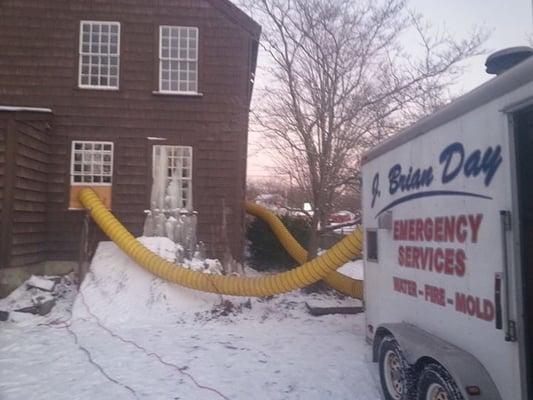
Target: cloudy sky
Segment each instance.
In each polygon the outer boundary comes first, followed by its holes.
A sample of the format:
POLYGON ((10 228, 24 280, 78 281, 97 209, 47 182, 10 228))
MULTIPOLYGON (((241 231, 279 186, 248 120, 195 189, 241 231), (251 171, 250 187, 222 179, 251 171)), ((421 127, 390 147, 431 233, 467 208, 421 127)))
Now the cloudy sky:
MULTIPOLYGON (((430 22, 436 26, 443 27, 457 38, 467 36, 474 26, 482 26, 492 31, 485 45, 489 53, 507 47, 533 44, 533 15, 532 6, 533 0, 410 0, 410 7, 418 11, 430 22)), ((271 169, 272 163, 266 151, 261 151, 261 140, 251 132, 248 162, 248 173, 249 179, 264 179, 273 175, 271 169)), ((487 55, 474 57, 467 62, 465 75, 452 90, 457 94, 463 93, 475 87, 492 78, 492 76, 486 74, 484 64, 487 55)), ((258 86, 261 85, 261 72, 259 67, 258 86)))

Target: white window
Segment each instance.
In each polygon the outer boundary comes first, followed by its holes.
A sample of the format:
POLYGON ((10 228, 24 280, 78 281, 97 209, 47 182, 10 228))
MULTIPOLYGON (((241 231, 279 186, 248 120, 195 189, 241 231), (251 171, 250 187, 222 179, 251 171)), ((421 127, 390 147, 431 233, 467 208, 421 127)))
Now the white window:
POLYGON ((180 209, 192 210, 192 147, 184 146, 157 145, 153 147, 153 183, 151 201, 152 208, 167 211, 174 211, 180 209))
POLYGON ((72 141, 71 168, 71 183, 77 185, 109 186, 112 184, 113 168, 113 142, 86 141, 72 141))
POLYGON ((197 93, 198 89, 198 28, 194 27, 164 26, 160 26, 159 64, 159 91, 166 93, 197 93))
POLYGON ((120 41, 120 23, 116 22, 81 21, 80 26, 79 61, 79 87, 84 88, 118 89, 119 83, 120 41))

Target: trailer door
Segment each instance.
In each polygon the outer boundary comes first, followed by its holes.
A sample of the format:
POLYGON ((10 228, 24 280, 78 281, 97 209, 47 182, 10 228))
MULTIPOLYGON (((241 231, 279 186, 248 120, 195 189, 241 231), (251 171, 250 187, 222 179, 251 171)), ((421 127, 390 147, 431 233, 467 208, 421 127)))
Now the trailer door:
POLYGON ((528 398, 533 398, 533 321, 533 105, 523 110, 516 113, 514 119, 516 131, 515 131, 517 146, 517 166, 518 176, 520 212, 521 232, 523 294, 524 302, 523 306, 525 322, 525 360, 529 360, 526 365, 527 369, 527 378, 529 395, 528 398))

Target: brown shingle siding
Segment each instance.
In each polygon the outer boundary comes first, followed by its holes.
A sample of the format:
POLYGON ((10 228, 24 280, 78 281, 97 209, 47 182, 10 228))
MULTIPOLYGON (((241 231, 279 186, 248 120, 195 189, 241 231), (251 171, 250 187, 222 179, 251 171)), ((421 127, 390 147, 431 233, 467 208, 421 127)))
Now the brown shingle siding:
MULTIPOLYGON (((65 1, 35 0, 18 1, 11 0, 2 2, 0 30, 0 103, 51 108, 54 113, 52 130, 45 137, 28 123, 20 123, 19 132, 26 137, 21 145, 21 158, 17 163, 20 174, 16 180, 22 193, 14 206, 24 210, 17 218, 30 219, 33 214, 43 224, 41 212, 47 212, 48 254, 51 259, 76 259, 80 225, 84 212, 67 210, 70 181, 70 144, 72 139, 91 140, 112 140, 115 145, 112 209, 134 233, 141 233, 144 217, 143 210, 148 208, 151 188, 151 146, 156 144, 193 145, 193 202, 199 213, 199 237, 220 254, 219 230, 222 217, 222 196, 232 216, 228 229, 233 253, 239 258, 242 247, 242 209, 244 198, 245 167, 250 68, 250 43, 257 38, 258 26, 221 0, 220 4, 205 0, 163 0, 156 3, 140 0, 115 0, 111 2, 80 0, 65 1), (158 43, 159 25, 199 26, 199 91, 203 93, 202 97, 156 95, 151 92, 158 91, 158 43), (78 89, 79 20, 97 20, 121 22, 120 87, 117 91, 78 89), (47 188, 46 210, 29 211, 42 205, 42 197, 30 203, 23 201, 35 191, 41 192, 47 188), (166 142, 149 142, 147 136, 164 137, 166 142), (43 145, 49 145, 49 155, 42 149, 43 145)), ((2 171, 2 143, 0 139, 0 171, 2 171)))
POLYGON ((6 140, 10 155, 4 160, 7 164, 0 179, 8 179, 9 183, 3 190, 7 202, 2 213, 3 235, 2 240, 4 256, 2 263, 11 266, 17 266, 46 260, 46 242, 47 236, 46 221, 48 178, 47 172, 49 151, 46 139, 50 115, 24 111, 14 112, 5 112, 0 113, 7 121, 6 140))

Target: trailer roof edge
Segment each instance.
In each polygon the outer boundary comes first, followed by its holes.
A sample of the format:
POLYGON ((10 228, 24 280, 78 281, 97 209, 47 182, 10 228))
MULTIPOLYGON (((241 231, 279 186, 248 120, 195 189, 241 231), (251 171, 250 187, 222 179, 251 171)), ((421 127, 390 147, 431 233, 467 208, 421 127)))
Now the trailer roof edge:
POLYGON ((372 149, 364 153, 361 162, 362 165, 395 148, 409 141, 430 131, 431 130, 463 115, 489 102, 494 99, 512 91, 525 84, 533 81, 533 57, 530 58, 455 100, 435 113, 422 119, 399 133, 386 140, 372 149))

